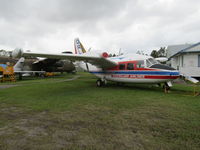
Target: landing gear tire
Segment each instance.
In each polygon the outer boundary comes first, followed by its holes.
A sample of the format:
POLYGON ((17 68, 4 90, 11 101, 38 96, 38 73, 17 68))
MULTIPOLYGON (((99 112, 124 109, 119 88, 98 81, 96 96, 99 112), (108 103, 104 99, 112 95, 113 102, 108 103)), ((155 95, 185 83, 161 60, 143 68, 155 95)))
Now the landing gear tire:
POLYGON ((103 85, 103 83, 100 79, 96 81, 97 88, 98 87, 104 86, 103 85))
POLYGON ((96 82, 97 87, 101 87, 106 85, 107 83, 107 81, 106 80, 102 81, 101 79, 98 79, 96 82))
POLYGON ((19 76, 19 80, 22 80, 22 74, 20 72, 19 76))

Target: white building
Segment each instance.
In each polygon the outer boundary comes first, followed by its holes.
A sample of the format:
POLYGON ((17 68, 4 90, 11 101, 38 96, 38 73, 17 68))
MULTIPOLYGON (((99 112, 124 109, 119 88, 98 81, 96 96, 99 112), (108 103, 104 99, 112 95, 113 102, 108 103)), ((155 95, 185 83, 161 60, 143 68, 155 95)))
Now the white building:
POLYGON ((170 60, 170 65, 174 68, 180 71, 180 73, 186 76, 198 77, 199 79, 200 75, 200 42, 196 44, 192 44, 176 45, 168 46, 167 51, 167 56, 170 60))

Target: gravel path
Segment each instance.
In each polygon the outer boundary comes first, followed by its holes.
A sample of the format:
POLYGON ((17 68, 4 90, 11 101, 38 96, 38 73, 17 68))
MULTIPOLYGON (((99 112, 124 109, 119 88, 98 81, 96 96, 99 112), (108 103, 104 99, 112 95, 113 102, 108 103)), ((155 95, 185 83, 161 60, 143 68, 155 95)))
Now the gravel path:
POLYGON ((20 85, 0 85, 0 89, 3 89, 13 87, 18 86, 20 85))
MULTIPOLYGON (((3 89, 13 87, 27 85, 40 84, 44 84, 40 82, 33 82, 35 83, 21 84, 12 84, 4 85, 0 85, 0 89, 3 89)), ((69 79, 57 80, 49 81, 46 83, 56 83, 63 82, 72 81, 77 79, 81 76, 78 75, 76 76, 72 77, 74 78, 69 79)))

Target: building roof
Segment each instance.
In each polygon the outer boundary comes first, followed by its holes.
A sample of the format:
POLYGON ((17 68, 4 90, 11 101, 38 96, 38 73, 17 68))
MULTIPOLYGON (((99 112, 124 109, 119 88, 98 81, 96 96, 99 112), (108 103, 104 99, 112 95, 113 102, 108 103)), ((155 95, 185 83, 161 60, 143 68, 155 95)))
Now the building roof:
POLYGON ((187 48, 185 48, 181 49, 177 52, 170 56, 169 55, 169 59, 179 54, 186 53, 193 53, 200 52, 200 42, 195 44, 185 47, 187 48))
POLYGON ((180 45, 172 45, 168 46, 166 50, 167 52, 167 58, 169 58, 181 50, 189 47, 194 44, 182 44, 180 45))

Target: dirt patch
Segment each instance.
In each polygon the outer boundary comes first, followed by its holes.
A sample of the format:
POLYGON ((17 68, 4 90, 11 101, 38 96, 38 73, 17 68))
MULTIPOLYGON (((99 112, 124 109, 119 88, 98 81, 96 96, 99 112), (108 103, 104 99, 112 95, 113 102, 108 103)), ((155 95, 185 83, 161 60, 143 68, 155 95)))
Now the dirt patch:
POLYGON ((51 112, 47 110, 45 111, 32 112, 29 110, 23 111, 19 108, 15 107, 5 108, 1 109, 0 114, 2 119, 11 115, 10 122, 0 128, 0 149, 16 150, 27 149, 53 150, 66 149, 117 149, 121 150, 134 149, 170 149, 164 144, 154 141, 158 137, 162 137, 163 134, 168 135, 168 131, 174 135, 175 131, 171 126, 179 128, 179 124, 175 123, 171 125, 167 123, 170 118, 171 109, 169 112, 162 111, 162 108, 158 107, 144 108, 130 111, 124 110, 114 110, 107 107, 97 107, 93 105, 85 105, 70 111, 60 112, 51 112))
MULTIPOLYGON (((8 123, 4 126, 0 128, 0 149, 16 149, 14 150, 23 149, 130 149, 134 147, 135 149, 143 148, 143 141, 144 135, 138 131, 136 132, 132 130, 131 126, 127 120, 127 118, 121 118, 114 112, 110 109, 106 108, 98 108, 94 106, 86 106, 78 110, 69 111, 57 113, 53 112, 46 111, 38 112, 23 112, 23 113, 15 108, 7 109, 2 109, 1 116, 4 118, 11 112, 12 117, 9 118, 13 121, 8 123), (20 113, 22 115, 17 115, 20 113)), ((132 114, 128 114, 129 118, 130 118, 132 114)))
MULTIPOLYGON (((18 86, 27 85, 40 84, 44 84, 40 82, 35 82, 33 83, 22 84, 18 84, 10 85, 11 84, 5 85, 0 85, 0 89, 4 89, 18 86)), ((49 81, 48 83, 55 83, 66 82, 75 80, 79 78, 81 76, 78 75, 76 76, 74 76, 74 77, 70 79, 58 80, 49 81)))

